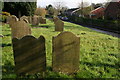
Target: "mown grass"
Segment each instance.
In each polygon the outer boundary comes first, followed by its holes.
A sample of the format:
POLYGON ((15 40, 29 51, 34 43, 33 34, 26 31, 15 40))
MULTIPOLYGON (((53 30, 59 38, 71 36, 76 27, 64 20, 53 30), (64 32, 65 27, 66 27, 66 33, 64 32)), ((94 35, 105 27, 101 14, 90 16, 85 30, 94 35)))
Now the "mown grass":
MULTIPOLYGON (((70 78, 74 79, 79 78, 120 78, 119 58, 120 53, 119 52, 120 48, 118 45, 120 39, 113 37, 112 36, 97 32, 79 25, 78 25, 71 23, 65 22, 64 32, 65 31, 69 31, 74 33, 75 35, 80 36, 80 66, 79 64, 80 69, 79 69, 78 73, 72 75, 68 75, 54 72, 52 70, 52 66, 51 68, 52 62, 52 38, 53 36, 57 36, 60 32, 55 32, 54 29, 54 23, 48 20, 47 19, 47 24, 36 26, 31 26, 32 28, 32 35, 36 37, 37 38, 41 35, 43 35, 45 37, 46 41, 47 67, 47 71, 46 71, 44 76, 40 74, 23 76, 25 77, 23 78, 70 78)), ((2 39, 2 44, 1 42, 2 48, 2 77, 5 78, 20 78, 20 76, 17 76, 14 71, 14 63, 13 52, 11 44, 11 30, 9 27, 9 25, 6 25, 2 26, 2 33, 4 36, 2 39)))

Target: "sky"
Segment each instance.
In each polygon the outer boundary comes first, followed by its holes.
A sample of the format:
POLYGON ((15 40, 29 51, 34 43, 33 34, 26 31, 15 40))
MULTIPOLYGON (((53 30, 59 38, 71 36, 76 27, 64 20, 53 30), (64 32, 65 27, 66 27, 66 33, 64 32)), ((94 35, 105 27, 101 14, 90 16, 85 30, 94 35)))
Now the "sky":
MULTIPOLYGON (((39 8, 39 6, 41 7, 45 7, 50 4, 54 5, 56 1, 57 2, 61 2, 65 3, 65 7, 66 6, 69 8, 76 8, 77 7, 79 3, 81 3, 82 0, 37 0, 37 5, 39 8)), ((94 3, 101 3, 107 1, 105 0, 83 0, 83 1, 91 3, 91 2, 94 3)))

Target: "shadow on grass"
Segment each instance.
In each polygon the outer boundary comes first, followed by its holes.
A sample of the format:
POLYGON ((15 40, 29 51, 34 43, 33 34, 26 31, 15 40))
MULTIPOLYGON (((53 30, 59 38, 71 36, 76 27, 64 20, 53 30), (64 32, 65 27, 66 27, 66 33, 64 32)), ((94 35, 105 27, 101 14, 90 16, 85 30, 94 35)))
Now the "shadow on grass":
MULTIPOLYGON (((98 66, 103 67, 101 66, 108 67, 114 68, 118 69, 118 66, 117 65, 113 65, 104 63, 95 63, 85 62, 81 62, 81 64, 85 65, 83 64, 90 66, 98 66)), ((116 62, 116 64, 117 64, 117 63, 116 62)))
POLYGON ((11 65, 6 65, 2 66, 2 72, 3 76, 5 74, 11 74, 15 73, 14 70, 15 66, 11 65))
POLYGON ((12 31, 10 30, 1 30, 4 31, 12 31))
POLYGON ((14 68, 15 70, 15 66, 11 64, 11 62, 10 61, 6 61, 6 62, 2 67, 2 75, 6 75, 13 74, 15 73, 14 68))
POLYGON ((6 36, 11 36, 11 34, 5 34, 7 35, 3 35, 6 36))
POLYGON ((46 24, 42 25, 31 25, 31 27, 38 28, 48 28, 52 26, 48 25, 44 25, 46 24))
POLYGON ((52 67, 48 66, 47 65, 46 70, 51 71, 52 71, 52 67))
POLYGON ((1 47, 5 47, 12 46, 12 44, 10 43, 7 44, 3 43, 1 45, 0 43, 1 47))
POLYGON ((75 28, 81 31, 84 31, 95 32, 94 30, 84 27, 80 26, 65 26, 67 25, 63 26, 67 29, 75 29, 75 28))
POLYGON ((112 53, 107 55, 112 56, 113 56, 117 58, 119 56, 116 54, 112 53))

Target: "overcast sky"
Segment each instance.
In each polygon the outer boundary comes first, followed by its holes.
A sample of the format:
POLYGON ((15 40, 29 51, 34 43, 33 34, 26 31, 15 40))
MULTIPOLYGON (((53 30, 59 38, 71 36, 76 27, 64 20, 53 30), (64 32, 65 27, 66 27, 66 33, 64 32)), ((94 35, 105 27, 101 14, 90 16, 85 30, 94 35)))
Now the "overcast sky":
MULTIPOLYGON (((55 2, 64 2, 65 3, 65 7, 66 6, 69 8, 76 8, 78 5, 78 3, 81 3, 81 0, 37 0, 37 6, 44 7, 45 7, 50 4, 54 5, 55 2)), ((107 1, 105 0, 83 0, 83 1, 91 3, 91 2, 94 3, 101 3, 107 1)))

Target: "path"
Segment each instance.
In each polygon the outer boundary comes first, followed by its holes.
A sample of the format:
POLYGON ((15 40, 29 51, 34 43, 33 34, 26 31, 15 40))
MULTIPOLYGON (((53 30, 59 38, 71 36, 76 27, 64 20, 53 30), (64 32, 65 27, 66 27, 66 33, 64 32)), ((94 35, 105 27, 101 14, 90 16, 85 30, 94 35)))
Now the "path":
MULTIPOLYGON (((112 32, 102 30, 94 28, 88 27, 86 28, 89 28, 96 31, 110 35, 112 35, 112 36, 120 38, 120 34, 112 32)), ((87 26, 83 26, 85 27, 87 26)))

